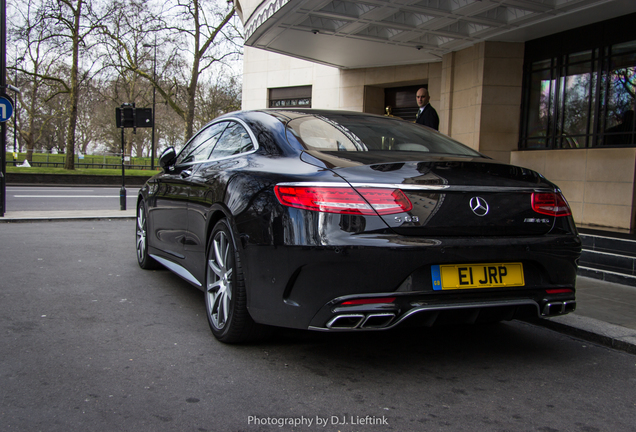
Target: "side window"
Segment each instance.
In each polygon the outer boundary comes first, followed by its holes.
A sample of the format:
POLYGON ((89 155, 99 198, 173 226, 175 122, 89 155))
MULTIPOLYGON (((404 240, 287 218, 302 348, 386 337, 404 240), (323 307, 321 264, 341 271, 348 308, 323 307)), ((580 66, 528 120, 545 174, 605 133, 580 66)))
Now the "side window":
POLYGON ((246 129, 238 123, 231 123, 223 133, 221 137, 212 151, 211 158, 214 159, 235 155, 253 150, 255 147, 246 129))
POLYGON ((228 125, 228 122, 219 122, 221 123, 216 123, 202 130, 190 140, 178 156, 176 163, 177 165, 201 161, 209 159, 211 152, 222 133, 228 125))

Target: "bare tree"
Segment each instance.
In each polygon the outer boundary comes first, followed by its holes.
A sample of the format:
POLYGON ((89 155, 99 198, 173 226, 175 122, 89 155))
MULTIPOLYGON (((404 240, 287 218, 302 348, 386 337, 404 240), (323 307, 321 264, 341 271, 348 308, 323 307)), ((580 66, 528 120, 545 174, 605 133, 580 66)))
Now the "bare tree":
POLYGON ((121 56, 120 65, 130 71, 150 82, 168 105, 183 120, 185 140, 191 137, 194 129, 198 87, 201 76, 206 73, 216 73, 214 69, 240 54, 242 41, 233 6, 227 6, 225 2, 210 0, 175 0, 165 6, 168 12, 151 10, 143 0, 121 3, 117 13, 112 16, 107 27, 103 27, 103 33, 108 39, 111 52, 121 56), (139 47, 154 48, 157 42, 163 71, 155 76, 153 69, 151 50, 146 50, 145 55, 140 55, 139 47))
MULTIPOLYGON (((20 73, 20 86, 23 90, 20 99, 19 137, 26 144, 29 160, 36 149, 56 150, 66 154, 65 168, 73 169, 76 150, 85 154, 92 148, 119 150, 121 134, 114 126, 114 108, 125 102, 135 102, 138 107, 150 106, 153 88, 158 92, 155 128, 159 147, 173 145, 177 147, 192 135, 193 131, 222 113, 238 109, 240 104, 239 84, 224 68, 241 53, 242 39, 233 7, 222 0, 168 0, 164 2, 144 0, 27 0, 13 5, 15 19, 10 19, 10 30, 17 57, 25 57, 18 68, 9 69, 20 73)), ((139 156, 145 155, 150 144, 150 130, 140 129, 134 136, 130 130, 126 131, 126 153, 139 156)))
POLYGON ((35 78, 43 79, 55 83, 58 87, 58 94, 67 94, 66 112, 67 120, 65 143, 65 149, 66 156, 65 169, 74 169, 75 142, 78 114, 78 106, 81 81, 89 76, 87 72, 80 74, 80 64, 81 56, 89 52, 92 42, 90 38, 101 20, 96 14, 93 5, 94 0, 41 0, 40 2, 30 1, 28 11, 30 16, 25 26, 21 29, 21 33, 38 34, 37 38, 28 39, 29 46, 36 44, 44 45, 58 55, 58 64, 64 62, 59 59, 70 58, 70 64, 64 63, 68 66, 69 74, 67 80, 59 76, 47 74, 43 71, 25 71, 35 78))
POLYGON ((220 7, 208 14, 205 7, 209 3, 204 0, 179 0, 178 4, 182 10, 179 17, 183 19, 184 25, 173 28, 188 39, 192 45, 192 64, 187 91, 187 96, 185 114, 185 139, 192 137, 195 114, 195 100, 199 78, 204 71, 212 67, 215 63, 220 62, 234 53, 229 49, 227 42, 234 43, 230 31, 237 29, 229 24, 235 13, 233 5, 228 13, 223 14, 220 7), (224 38, 226 49, 222 51, 212 49, 215 42, 220 43, 217 39, 224 38))
POLYGON ((95 79, 91 79, 83 82, 80 88, 80 97, 78 103, 77 141, 77 146, 80 153, 87 154, 90 147, 96 145, 97 141, 100 137, 100 126, 104 121, 111 125, 114 123, 114 110, 107 111, 105 108, 107 102, 100 90, 101 82, 95 79))
POLYGON ((39 143, 42 149, 50 153, 54 151, 58 153, 64 153, 66 144, 65 140, 67 135, 68 120, 65 114, 65 108, 66 102, 61 98, 54 98, 47 101, 42 110, 42 116, 47 117, 48 121, 42 125, 42 134, 39 143))
POLYGON ((49 104, 52 98, 50 96, 52 89, 47 85, 46 81, 38 76, 42 74, 51 74, 55 64, 49 59, 42 59, 40 51, 41 47, 36 45, 35 50, 29 50, 29 58, 24 61, 30 64, 30 70, 33 71, 34 77, 22 86, 22 90, 19 96, 20 105, 24 110, 26 115, 24 121, 20 123, 19 130, 20 137, 24 140, 27 152, 27 161, 32 162, 32 154, 38 147, 46 133, 48 124, 53 120, 57 118, 63 118, 63 112, 58 109, 52 108, 55 104, 49 104))
POLYGON ((41 4, 32 0, 15 10, 13 20, 23 25, 11 28, 10 35, 13 45, 16 50, 15 56, 21 55, 21 62, 13 67, 14 72, 21 74, 19 83, 13 83, 22 89, 18 96, 20 111, 16 115, 20 138, 24 141, 27 152, 27 160, 32 161, 33 152, 39 145, 46 132, 48 123, 55 118, 64 114, 47 106, 52 98, 58 93, 58 83, 45 78, 55 76, 64 81, 65 68, 61 65, 57 66, 57 57, 51 54, 49 47, 46 42, 45 27, 38 22, 38 11, 41 4))
MULTIPOLYGON (((109 84, 103 91, 104 98, 109 101, 109 105, 112 113, 107 118, 114 120, 115 108, 125 102, 133 102, 139 107, 148 103, 148 96, 151 88, 143 78, 125 65, 131 61, 136 64, 148 60, 148 53, 143 46, 143 39, 154 26, 153 15, 148 13, 148 3, 143 0, 135 0, 129 1, 113 0, 110 7, 111 13, 100 29, 101 45, 104 49, 103 64, 109 84), (122 50, 121 46, 126 46, 128 50, 122 50)), ((146 139, 143 130, 135 131, 125 130, 125 153, 133 155, 133 148, 137 154, 143 153, 146 139)), ((109 140, 111 150, 119 149, 115 141, 109 140)), ((115 135, 121 137, 120 131, 116 130, 115 135)))
POLYGON ((209 121, 225 113, 241 109, 241 84, 236 78, 232 77, 226 78, 218 75, 215 81, 211 81, 200 84, 197 93, 197 105, 199 114, 195 118, 195 128, 199 129, 209 121))

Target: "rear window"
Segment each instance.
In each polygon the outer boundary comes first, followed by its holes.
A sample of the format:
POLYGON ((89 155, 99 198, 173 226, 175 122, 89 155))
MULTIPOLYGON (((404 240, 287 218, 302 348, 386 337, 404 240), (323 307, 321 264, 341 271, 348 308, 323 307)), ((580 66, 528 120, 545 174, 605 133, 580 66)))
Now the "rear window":
POLYGON ((357 151, 361 152, 374 151, 403 151, 479 157, 481 154, 462 144, 444 135, 419 125, 399 120, 374 116, 344 115, 332 115, 328 117, 316 115, 297 118, 289 122, 288 126, 307 150, 328 151, 357 151))

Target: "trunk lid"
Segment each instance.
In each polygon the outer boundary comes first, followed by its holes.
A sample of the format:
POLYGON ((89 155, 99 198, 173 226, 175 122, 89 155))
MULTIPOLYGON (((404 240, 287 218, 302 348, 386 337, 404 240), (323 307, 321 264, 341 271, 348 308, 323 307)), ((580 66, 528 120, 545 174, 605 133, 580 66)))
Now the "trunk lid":
POLYGON ((302 156, 306 162, 326 166, 355 188, 375 187, 400 189, 409 199, 414 206, 410 212, 380 216, 397 234, 420 236, 424 235, 463 236, 514 236, 541 235, 550 232, 555 222, 555 217, 537 213, 532 208, 532 192, 553 192, 557 187, 535 172, 528 169, 498 163, 486 158, 474 157, 435 157, 431 155, 424 160, 421 154, 386 152, 315 152, 311 151, 302 156))

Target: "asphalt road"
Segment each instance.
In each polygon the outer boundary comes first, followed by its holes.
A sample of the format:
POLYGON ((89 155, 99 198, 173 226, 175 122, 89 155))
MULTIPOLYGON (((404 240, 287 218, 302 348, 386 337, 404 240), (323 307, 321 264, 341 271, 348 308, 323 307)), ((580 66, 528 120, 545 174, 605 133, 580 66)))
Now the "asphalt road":
POLYGON ((412 431, 636 431, 636 356, 608 349, 525 323, 513 322, 488 326, 458 327, 379 333, 329 335, 296 331, 281 331, 264 343, 239 346, 222 345, 211 336, 205 317, 203 294, 167 271, 142 271, 136 264, 134 245, 134 221, 53 222, 0 224, 0 431, 153 431, 322 431, 339 432, 412 431), (295 427, 283 422, 299 422, 295 427))
MULTIPOLYGON (((83 187, 79 186, 55 187, 31 186, 6 186, 6 211, 37 211, 116 210, 120 209, 120 187, 83 187)), ((127 209, 134 209, 139 187, 126 187, 127 209)))

